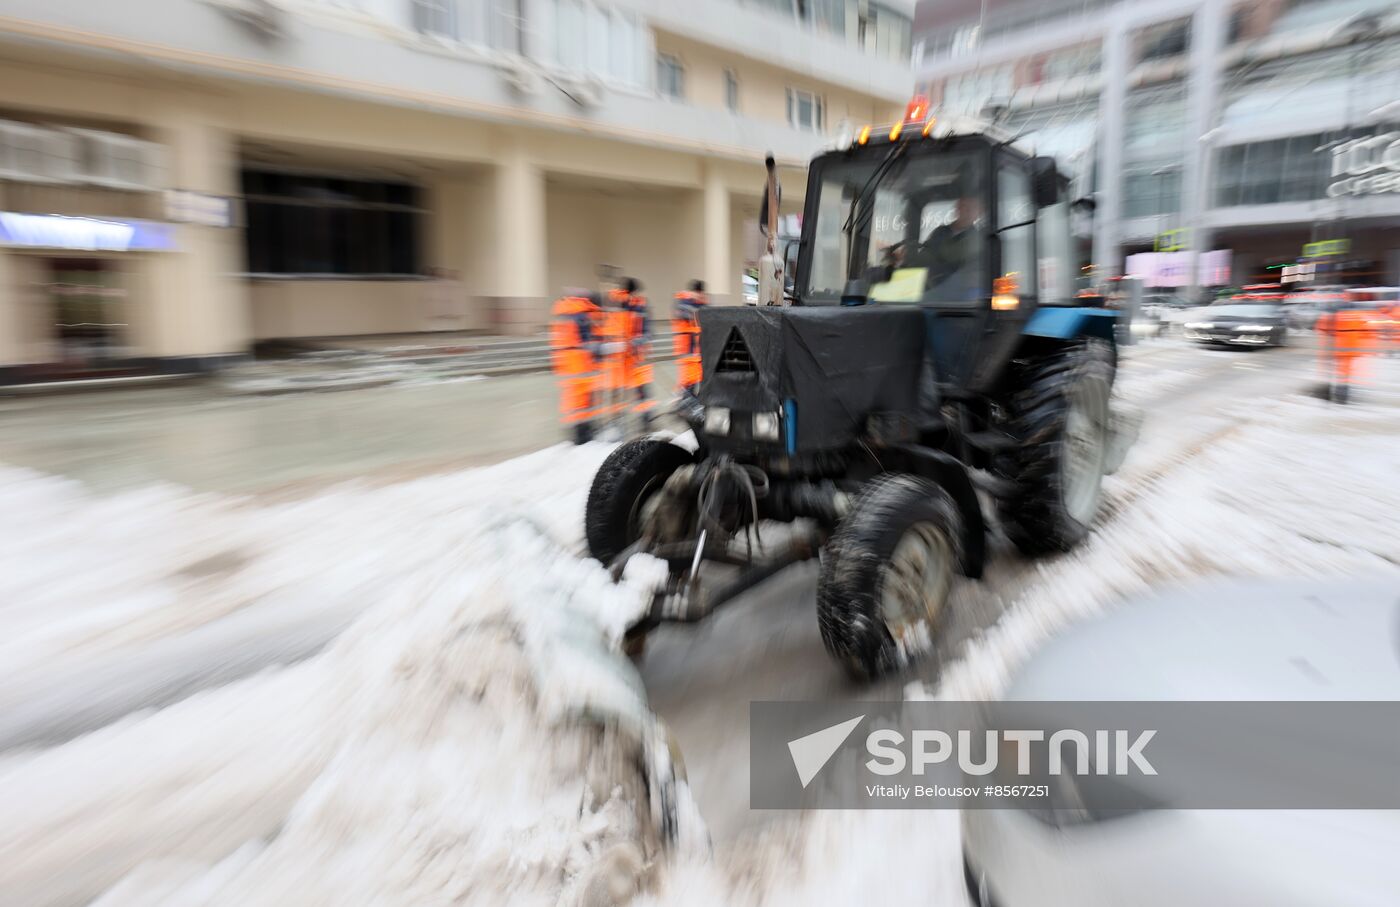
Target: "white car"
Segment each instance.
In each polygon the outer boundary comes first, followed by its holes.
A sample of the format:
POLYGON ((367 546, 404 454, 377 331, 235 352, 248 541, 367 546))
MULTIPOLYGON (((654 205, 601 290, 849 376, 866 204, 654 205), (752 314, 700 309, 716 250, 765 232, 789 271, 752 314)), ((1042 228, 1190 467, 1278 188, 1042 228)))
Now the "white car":
POLYGON ((742 295, 744 304, 754 306, 758 305, 759 289, 759 282, 757 278, 746 274, 742 278, 742 295))
MULTIPOLYGON (((981 907, 1299 907, 1396 905, 1400 900, 1400 813, 1383 811, 1161 809, 1101 817, 1068 805, 1051 810, 968 810, 963 812, 963 842, 969 897, 981 907)), ((1388 581, 1253 582, 1234 580, 1186 589, 1124 606, 1108 616, 1077 627, 1046 646, 1024 666, 1006 695, 1007 700, 1099 701, 1106 700, 1400 700, 1400 606, 1393 577, 1388 581)))

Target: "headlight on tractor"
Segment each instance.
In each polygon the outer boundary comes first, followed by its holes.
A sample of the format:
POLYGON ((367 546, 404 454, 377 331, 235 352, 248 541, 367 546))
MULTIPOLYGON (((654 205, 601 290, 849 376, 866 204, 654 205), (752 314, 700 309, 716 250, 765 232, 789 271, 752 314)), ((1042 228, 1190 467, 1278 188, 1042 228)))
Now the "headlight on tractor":
POLYGON ((704 419, 704 429, 707 434, 719 436, 727 436, 730 430, 730 411, 727 407, 711 406, 706 409, 704 419))
POLYGON ((758 440, 771 441, 779 441, 780 433, 780 421, 779 414, 775 412, 761 412, 753 415, 753 437, 758 440))

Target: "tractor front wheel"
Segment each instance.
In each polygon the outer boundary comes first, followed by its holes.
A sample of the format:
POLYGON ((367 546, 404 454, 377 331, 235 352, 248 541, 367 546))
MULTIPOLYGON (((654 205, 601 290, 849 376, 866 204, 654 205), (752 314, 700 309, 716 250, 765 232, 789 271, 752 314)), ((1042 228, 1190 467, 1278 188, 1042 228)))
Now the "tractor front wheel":
POLYGON ((615 449, 604 461, 593 481, 587 500, 585 512, 585 533, 589 554, 607 566, 641 537, 643 507, 677 469, 694 461, 692 452, 663 440, 644 438, 626 442, 615 449))
POLYGON ((949 494, 934 482, 908 475, 886 474, 873 478, 834 533, 822 559, 817 601, 820 632, 826 649, 856 680, 869 680, 899 666, 931 645, 935 626, 948 597, 961 558, 961 525, 957 507, 949 494))
POLYGON ((1018 446, 996 458, 995 471, 1013 483, 1014 491, 996 502, 1002 530, 1023 554, 1031 556, 1069 550, 1085 538, 1099 507, 1102 481, 1108 462, 1110 402, 1114 371, 1111 349, 1103 341, 1084 341, 1018 362, 1014 374, 1016 385, 1003 401, 1008 432, 1019 441, 1018 446))

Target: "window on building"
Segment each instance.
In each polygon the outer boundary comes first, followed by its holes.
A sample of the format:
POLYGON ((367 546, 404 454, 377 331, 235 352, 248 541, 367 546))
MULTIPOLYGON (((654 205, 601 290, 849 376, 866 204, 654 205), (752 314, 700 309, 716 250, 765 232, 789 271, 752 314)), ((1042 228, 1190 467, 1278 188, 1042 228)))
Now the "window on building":
POLYGON ((1124 156, 1127 163, 1179 159, 1187 146, 1186 94, 1183 85, 1175 84, 1164 88, 1135 91, 1128 95, 1124 121, 1124 156))
POLYGON ((859 4, 857 12, 857 43, 868 52, 888 59, 909 60, 912 34, 912 23, 909 18, 887 7, 875 3, 859 4))
POLYGON ((457 37, 454 0, 411 0, 413 28, 420 33, 455 38, 457 37))
POLYGON ((524 0, 487 0, 486 11, 488 18, 487 29, 490 46, 498 50, 518 54, 523 53, 524 13, 523 6, 524 0))
POLYGON ((1181 170, 1174 168, 1161 168, 1148 171, 1127 172, 1124 176, 1124 217, 1148 217, 1175 213, 1181 210, 1181 170))
POLYGON ((661 96, 676 100, 684 99, 684 69, 679 59, 671 54, 658 54, 657 61, 657 89, 661 96))
POLYGON ((1312 200, 1325 197, 1330 176, 1331 158, 1327 135, 1314 134, 1221 148, 1216 154, 1213 195, 1215 205, 1223 207, 1312 200))
POLYGON ((948 78, 944 88, 944 100, 941 106, 950 112, 979 115, 987 104, 994 99, 1004 100, 1011 95, 1014 84, 1014 70, 1010 65, 998 66, 948 78))
POLYGON ((1180 56, 1188 50, 1190 42, 1190 19, 1181 19, 1145 27, 1139 32, 1137 44, 1138 51, 1137 58, 1138 62, 1146 62, 1180 56))
POLYGON ((410 184, 286 173, 249 169, 242 174, 247 226, 244 232, 250 273, 310 276, 418 276, 421 272, 419 244, 424 214, 419 201, 419 190, 410 184))
POLYGON ((1101 68, 1102 56, 1099 43, 1092 43, 1050 52, 1044 58, 1038 74, 1032 73, 1031 82, 1053 82, 1098 72, 1101 68))
POLYGON ((846 34, 847 14, 847 0, 799 0, 799 15, 819 29, 835 36, 842 37, 846 34))
POLYGON ((724 92, 726 109, 733 113, 738 113, 740 108, 738 77, 734 70, 726 68, 724 72, 724 92))
POLYGON ((538 0, 530 7, 531 51, 542 65, 576 75, 588 75, 608 83, 629 88, 651 88, 657 63, 650 31, 642 20, 634 14, 607 5, 586 0, 538 0))
POLYGON ((822 97, 814 93, 790 88, 787 91, 787 117, 789 124, 795 128, 818 132, 825 131, 825 111, 822 97))

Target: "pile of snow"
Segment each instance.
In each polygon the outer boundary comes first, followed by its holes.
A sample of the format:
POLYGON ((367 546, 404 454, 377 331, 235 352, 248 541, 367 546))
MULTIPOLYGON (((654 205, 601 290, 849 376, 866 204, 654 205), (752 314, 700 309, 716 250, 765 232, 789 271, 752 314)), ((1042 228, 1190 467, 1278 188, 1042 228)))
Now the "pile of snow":
POLYGON ((305 500, 274 502, 196 495, 170 487, 96 498, 72 482, 18 470, 0 469, 0 738, 0 857, 6 900, 24 904, 471 903, 591 903, 606 891, 631 892, 658 848, 658 778, 683 805, 683 782, 666 776, 666 754, 629 664, 613 655, 619 634, 647 600, 649 576, 613 585, 601 566, 580 556, 583 495, 607 447, 554 448, 494 467, 382 487, 344 486, 305 500))

